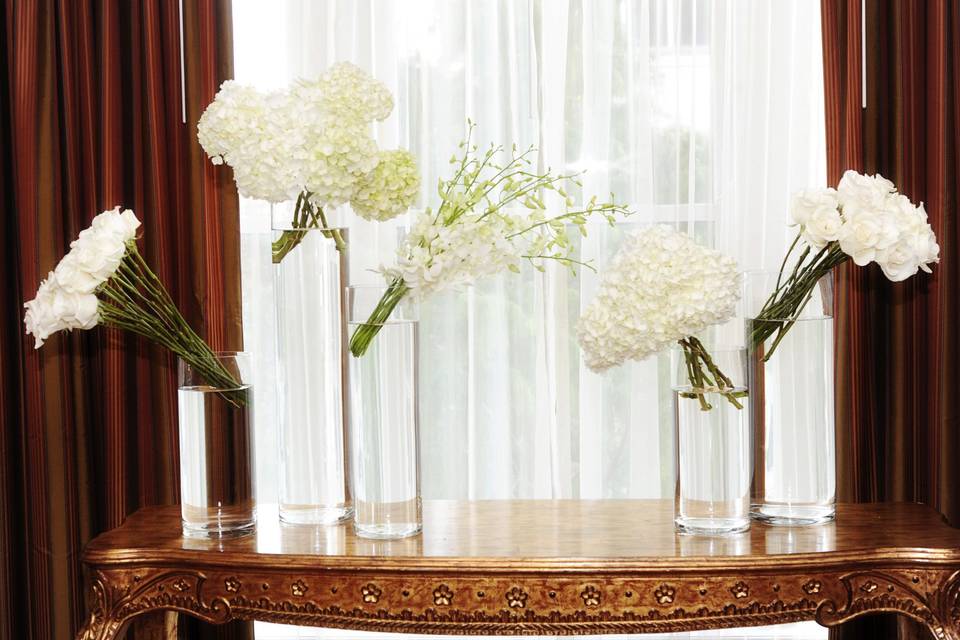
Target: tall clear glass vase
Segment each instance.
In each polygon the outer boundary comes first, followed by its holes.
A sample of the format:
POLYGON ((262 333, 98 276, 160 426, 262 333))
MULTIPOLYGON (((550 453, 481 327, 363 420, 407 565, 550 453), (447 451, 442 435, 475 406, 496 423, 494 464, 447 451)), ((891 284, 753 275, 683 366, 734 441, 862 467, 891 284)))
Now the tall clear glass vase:
POLYGON ((280 466, 279 489, 279 513, 282 521, 294 524, 333 524, 349 518, 352 513, 352 502, 347 477, 346 434, 347 416, 344 293, 348 280, 347 229, 341 228, 300 228, 293 224, 293 208, 275 205, 273 212, 274 248, 274 281, 276 300, 277 401, 280 466))
POLYGON ((751 511, 754 518, 774 525, 808 525, 831 521, 835 515, 836 469, 835 462, 833 280, 832 272, 823 277, 813 291, 810 299, 797 318, 778 319, 794 323, 772 352, 775 335, 759 344, 752 344, 749 336, 770 320, 760 322, 755 316, 776 287, 778 273, 773 272, 747 273, 744 298, 747 308, 746 330, 749 353, 750 416, 755 436, 755 468, 751 511))
POLYGON ((218 366, 237 381, 237 386, 227 389, 210 386, 202 372, 183 360, 178 360, 178 408, 182 529, 184 537, 207 538, 221 538, 243 535, 254 531, 256 520, 254 469, 255 465, 253 416, 253 393, 249 380, 251 376, 251 360, 248 354, 233 352, 215 354, 218 366))
MULTIPOLYGON (((741 407, 732 403, 714 388, 698 388, 690 382, 682 350, 676 349, 673 353, 674 368, 673 405, 676 431, 675 435, 676 471, 675 520, 677 529, 684 533, 712 535, 746 531, 750 525, 751 441, 746 397, 733 398, 741 407)), ((740 347, 726 348, 722 347, 707 348, 713 361, 733 384, 733 392, 747 392, 746 369, 747 350, 740 347)))
MULTIPOLYGON (((418 319, 415 305, 405 301, 399 304, 383 324, 363 355, 350 358, 350 440, 352 484, 356 505, 354 518, 356 533, 362 537, 387 539, 407 537, 418 533, 422 527, 420 480, 419 409, 418 396, 418 319)), ((354 286, 347 290, 350 333, 364 326, 387 288, 354 286)))

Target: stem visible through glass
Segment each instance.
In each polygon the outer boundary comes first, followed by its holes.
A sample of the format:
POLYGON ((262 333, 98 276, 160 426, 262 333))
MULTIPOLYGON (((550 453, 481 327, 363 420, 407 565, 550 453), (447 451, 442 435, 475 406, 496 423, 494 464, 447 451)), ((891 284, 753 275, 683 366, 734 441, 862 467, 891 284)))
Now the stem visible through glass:
POLYGON ((680 392, 681 397, 698 400, 702 411, 708 411, 713 408, 706 398, 706 392, 714 392, 720 394, 737 409, 744 409, 740 399, 747 396, 748 392, 744 390, 736 391, 732 380, 722 372, 700 340, 693 335, 678 341, 683 351, 688 378, 694 390, 680 392))
POLYGON ((751 345, 756 348, 776 333, 773 343, 763 357, 764 361, 768 361, 780 343, 795 323, 812 296, 813 291, 822 277, 849 258, 841 249, 836 241, 829 243, 814 254, 810 261, 806 262, 811 250, 809 246, 805 247, 793 267, 789 277, 783 278, 790 255, 798 243, 795 238, 782 263, 775 288, 759 313, 753 320, 749 338, 751 345))
POLYGON ((100 323, 131 331, 149 339, 168 349, 194 368, 208 384, 230 403, 238 407, 246 405, 247 395, 234 375, 224 367, 221 361, 202 338, 192 329, 173 302, 159 278, 144 261, 134 241, 127 244, 127 252, 113 276, 97 289, 100 323))
POLYGON ((309 201, 310 192, 301 192, 297 198, 292 223, 294 229, 284 230, 281 235, 272 245, 272 262, 276 264, 280 263, 286 255, 300 244, 310 229, 318 229, 325 237, 333 239, 339 252, 347 246, 339 230, 329 228, 323 207, 314 207, 309 201))
POLYGON ((355 357, 359 357, 365 354, 371 343, 387 321, 395 308, 410 291, 403 279, 398 277, 393 280, 366 322, 358 326, 354 331, 349 344, 351 354, 355 357))

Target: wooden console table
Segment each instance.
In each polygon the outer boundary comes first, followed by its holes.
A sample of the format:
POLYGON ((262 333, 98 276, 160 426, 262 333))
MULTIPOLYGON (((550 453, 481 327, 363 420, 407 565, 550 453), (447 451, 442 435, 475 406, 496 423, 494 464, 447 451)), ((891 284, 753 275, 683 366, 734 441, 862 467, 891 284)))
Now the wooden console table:
POLYGON ((131 516, 122 527, 99 536, 86 550, 91 612, 79 639, 112 640, 135 615, 173 609, 216 624, 235 619, 394 632, 461 634, 577 634, 658 632, 782 623, 812 619, 830 626, 870 612, 897 612, 923 622, 939 639, 960 640, 960 530, 951 529, 934 510, 916 504, 840 505, 836 523, 818 527, 787 529, 757 525, 741 536, 705 538, 675 535, 670 501, 492 501, 488 502, 426 502, 422 537, 386 542, 358 539, 349 526, 322 528, 287 527, 277 523, 275 510, 262 509, 257 535, 219 543, 181 538, 178 507, 147 508, 131 516))

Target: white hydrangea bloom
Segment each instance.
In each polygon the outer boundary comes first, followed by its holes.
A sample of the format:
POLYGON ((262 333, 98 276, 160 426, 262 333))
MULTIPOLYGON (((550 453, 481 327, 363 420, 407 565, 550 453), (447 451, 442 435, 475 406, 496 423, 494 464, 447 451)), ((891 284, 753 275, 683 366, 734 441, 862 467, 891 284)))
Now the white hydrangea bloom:
POLYGON ((296 118, 289 95, 284 92, 262 93, 254 88, 227 81, 222 86, 212 103, 207 107, 198 124, 198 140, 215 164, 226 163, 233 168, 238 191, 243 196, 275 202, 287 201, 300 192, 303 154, 300 149, 301 141, 291 133, 295 126, 296 118))
POLYGON ((214 164, 221 164, 225 161, 229 162, 229 156, 249 142, 251 132, 260 127, 266 113, 265 96, 254 87, 240 84, 232 80, 223 82, 213 101, 205 110, 198 122, 198 140, 214 164))
POLYGON ((384 221, 393 218, 407 210, 416 198, 420 185, 419 171, 413 155, 404 150, 380 151, 377 167, 360 181, 354 194, 351 199, 351 205, 355 213, 364 219, 384 221))
POLYGON ((337 118, 364 122, 381 121, 387 118, 393 109, 393 98, 388 88, 356 65, 346 62, 342 62, 334 65, 329 69, 314 83, 323 109, 337 118))
POLYGON ((849 255, 859 267, 876 261, 891 281, 903 281, 921 269, 930 273, 929 265, 939 261, 939 246, 922 204, 916 206, 904 195, 897 193, 895 185, 881 175, 867 176, 851 170, 844 173, 837 189, 809 190, 797 193, 792 200, 791 213, 795 221, 801 225, 801 236, 812 248, 819 250, 836 240, 842 252, 849 255))
POLYGON ((26 310, 24 319, 27 333, 35 336, 37 349, 53 333, 62 330, 93 328, 98 322, 98 302, 94 291, 115 273, 127 252, 127 243, 134 240, 140 223, 131 209, 122 211, 117 207, 97 215, 89 226, 71 243, 69 252, 41 284, 35 298, 24 305, 26 310))
POLYGON ((629 360, 643 360, 683 338, 697 334, 709 326, 724 322, 733 316, 740 293, 740 275, 735 260, 719 252, 700 246, 684 234, 665 226, 656 226, 626 237, 623 246, 602 276, 598 295, 586 308, 578 324, 578 337, 588 368, 600 372, 629 360))
POLYGON ((297 81, 286 90, 267 93, 229 81, 224 83, 198 123, 198 140, 215 164, 226 163, 233 168, 238 190, 243 196, 275 202, 293 200, 300 192, 309 192, 312 205, 334 207, 351 200, 366 178, 378 168, 378 149, 370 130, 371 122, 386 118, 393 109, 392 95, 385 86, 358 67, 349 63, 337 63, 315 81, 297 81))
POLYGON ((303 189, 310 193, 310 199, 313 205, 335 207, 347 202, 352 198, 361 179, 376 168, 378 150, 375 141, 370 137, 367 124, 349 124, 342 122, 331 126, 319 124, 304 131, 306 161, 304 165, 303 189))

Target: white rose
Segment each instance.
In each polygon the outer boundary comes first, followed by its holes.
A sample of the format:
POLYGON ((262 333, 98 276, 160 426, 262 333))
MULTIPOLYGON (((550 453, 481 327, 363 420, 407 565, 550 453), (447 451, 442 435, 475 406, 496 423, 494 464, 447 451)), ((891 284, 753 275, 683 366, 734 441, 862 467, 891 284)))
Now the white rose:
POLYGON ((133 211, 128 209, 121 212, 119 206, 111 210, 105 211, 95 216, 90 227, 98 236, 113 235, 122 242, 125 243, 135 238, 136 229, 141 225, 133 211))
POLYGON ((824 189, 818 189, 802 190, 793 194, 791 200, 790 213, 796 224, 805 225, 814 212, 824 208, 837 210, 839 203, 836 190, 829 188, 824 189))
POLYGON ((806 222, 802 227, 802 234, 806 242, 816 249, 822 248, 831 242, 837 239, 843 225, 843 220, 837 209, 824 206, 816 209, 812 212, 806 222))
POLYGON ((876 258, 877 252, 888 248, 895 243, 899 235, 897 228, 890 215, 882 211, 851 207, 844 209, 845 222, 838 235, 839 244, 843 252, 852 257, 855 263, 860 266, 864 266, 876 258))
POLYGON ((127 209, 122 211, 119 217, 124 225, 124 233, 122 234, 125 242, 135 239, 137 230, 141 225, 141 223, 132 209, 127 209))
POLYGON ((75 252, 71 251, 62 259, 53 272, 53 276, 58 286, 66 290, 82 293, 92 293, 101 282, 86 269, 80 266, 75 252))
POLYGON ((24 304, 25 312, 24 321, 27 334, 35 336, 35 348, 39 348, 50 335, 64 328, 53 308, 54 292, 56 286, 54 280, 54 274, 51 272, 46 280, 42 281, 35 298, 24 304))
POLYGON ((921 269, 928 273, 932 273, 927 265, 940 262, 940 246, 937 242, 937 237, 927 219, 927 213, 921 201, 919 206, 914 208, 914 213, 905 233, 907 243, 916 257, 921 269))
POLYGON ((925 228, 919 229, 907 236, 906 242, 912 252, 916 258, 919 268, 928 273, 932 272, 928 265, 939 262, 939 254, 940 248, 935 235, 931 227, 927 224, 925 228))
POLYGON ((98 300, 94 294, 82 294, 69 292, 58 288, 54 293, 53 302, 53 309, 55 314, 66 329, 90 329, 96 326, 98 318, 98 300))
POLYGON ((895 192, 896 188, 893 183, 879 174, 872 176, 865 175, 849 169, 843 175, 837 189, 840 201, 843 206, 852 205, 857 205, 868 208, 873 207, 882 209, 887 196, 895 192))
POLYGON ((934 232, 929 224, 927 215, 923 205, 913 205, 908 198, 900 194, 894 194, 887 199, 887 209, 889 217, 895 227, 898 238, 896 245, 889 250, 878 255, 877 260, 884 272, 891 280, 898 281, 908 278, 919 269, 931 272, 928 265, 939 261, 939 249, 934 232))
POLYGON ((889 248, 878 253, 877 261, 887 278, 895 282, 903 281, 915 274, 919 268, 919 261, 908 240, 904 238, 889 248))
POLYGON ((88 236, 78 243, 71 252, 75 257, 79 269, 86 271, 98 284, 106 281, 116 270, 126 252, 126 245, 117 237, 106 234, 99 236, 88 236))

